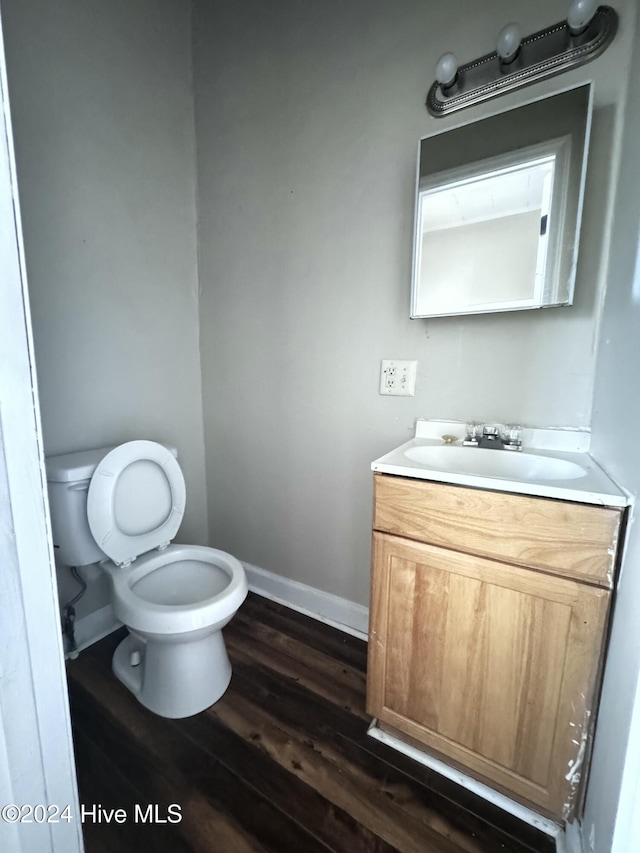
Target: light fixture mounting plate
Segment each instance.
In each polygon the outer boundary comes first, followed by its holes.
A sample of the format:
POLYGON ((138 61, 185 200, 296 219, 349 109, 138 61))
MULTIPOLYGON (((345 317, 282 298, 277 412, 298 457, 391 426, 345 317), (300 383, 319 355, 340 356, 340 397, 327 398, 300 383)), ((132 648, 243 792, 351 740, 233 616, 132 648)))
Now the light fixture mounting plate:
POLYGON ((426 104, 429 113, 437 118, 551 77, 591 61, 604 52, 615 36, 618 25, 618 15, 612 7, 600 6, 584 32, 578 35, 572 35, 566 20, 522 39, 517 57, 508 66, 501 62, 496 51, 459 67, 456 82, 444 92, 437 80, 433 83, 428 93, 426 104))

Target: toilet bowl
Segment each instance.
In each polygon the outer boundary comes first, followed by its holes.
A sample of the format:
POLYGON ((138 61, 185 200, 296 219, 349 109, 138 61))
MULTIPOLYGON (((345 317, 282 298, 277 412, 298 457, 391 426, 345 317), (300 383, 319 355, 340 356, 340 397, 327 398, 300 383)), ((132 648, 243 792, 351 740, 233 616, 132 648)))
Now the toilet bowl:
POLYGON ((225 693, 231 678, 231 668, 221 631, 235 614, 247 595, 246 579, 242 565, 231 555, 213 548, 170 544, 166 549, 141 556, 126 570, 108 561, 100 563, 112 582, 112 604, 116 617, 128 627, 130 634, 116 649, 112 663, 114 673, 134 694, 143 705, 161 716, 172 718, 191 716, 214 704, 225 693))
POLYGON ((71 454, 47 460, 54 537, 70 565, 80 565, 100 554, 100 565, 110 578, 113 609, 117 618, 126 625, 130 633, 119 645, 113 657, 113 672, 146 708, 166 718, 181 718, 198 713, 220 699, 231 679, 231 667, 220 630, 229 622, 248 594, 244 569, 235 557, 211 547, 170 544, 178 529, 185 511, 185 482, 175 456, 168 448, 150 441, 132 441, 112 449, 96 451, 96 459, 90 458, 90 480, 77 478, 88 473, 71 454), (81 530, 83 519, 91 534, 93 550, 87 544, 86 530, 81 530), (54 489, 50 479, 57 476, 66 488, 54 489), (78 493, 86 495, 86 501, 78 499, 78 493))

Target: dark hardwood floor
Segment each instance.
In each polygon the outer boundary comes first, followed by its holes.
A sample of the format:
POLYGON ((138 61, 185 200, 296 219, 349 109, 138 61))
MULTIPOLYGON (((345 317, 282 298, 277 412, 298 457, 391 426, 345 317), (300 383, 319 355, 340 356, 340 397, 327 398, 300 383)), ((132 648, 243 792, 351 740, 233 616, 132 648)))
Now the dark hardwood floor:
POLYGON ((277 853, 393 853, 552 853, 556 847, 546 836, 368 736, 365 703, 366 644, 307 617, 251 594, 224 634, 233 666, 232 684, 223 698, 210 709, 186 720, 169 721, 146 711, 112 675, 109 661, 122 632, 104 639, 67 665, 81 802, 86 809, 100 805, 103 821, 84 820, 87 853, 126 853, 132 851, 227 853, 268 850, 277 853), (157 818, 173 817, 168 806, 178 803, 183 818, 180 823, 141 822, 149 804, 157 805, 157 818), (105 822, 107 814, 117 807, 128 817, 124 823, 105 822))

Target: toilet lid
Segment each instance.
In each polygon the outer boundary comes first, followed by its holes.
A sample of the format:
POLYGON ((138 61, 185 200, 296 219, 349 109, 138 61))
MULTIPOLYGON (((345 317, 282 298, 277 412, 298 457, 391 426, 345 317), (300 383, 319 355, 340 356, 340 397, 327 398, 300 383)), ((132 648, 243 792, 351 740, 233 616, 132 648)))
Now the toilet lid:
POLYGON ((87 513, 90 530, 99 547, 117 565, 127 565, 140 555, 155 548, 166 547, 177 533, 184 513, 186 492, 184 478, 176 459, 166 447, 152 441, 136 440, 121 445, 107 454, 96 468, 89 486, 87 501, 87 513))

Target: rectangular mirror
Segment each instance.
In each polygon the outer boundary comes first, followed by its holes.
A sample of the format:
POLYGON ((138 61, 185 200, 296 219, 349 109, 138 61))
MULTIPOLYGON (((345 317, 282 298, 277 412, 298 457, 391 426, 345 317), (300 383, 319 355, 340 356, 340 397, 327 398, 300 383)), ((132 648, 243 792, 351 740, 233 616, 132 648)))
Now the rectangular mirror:
POLYGON ((591 115, 591 86, 585 85, 420 141, 415 227, 411 318, 495 312, 570 305, 573 297, 591 115))

